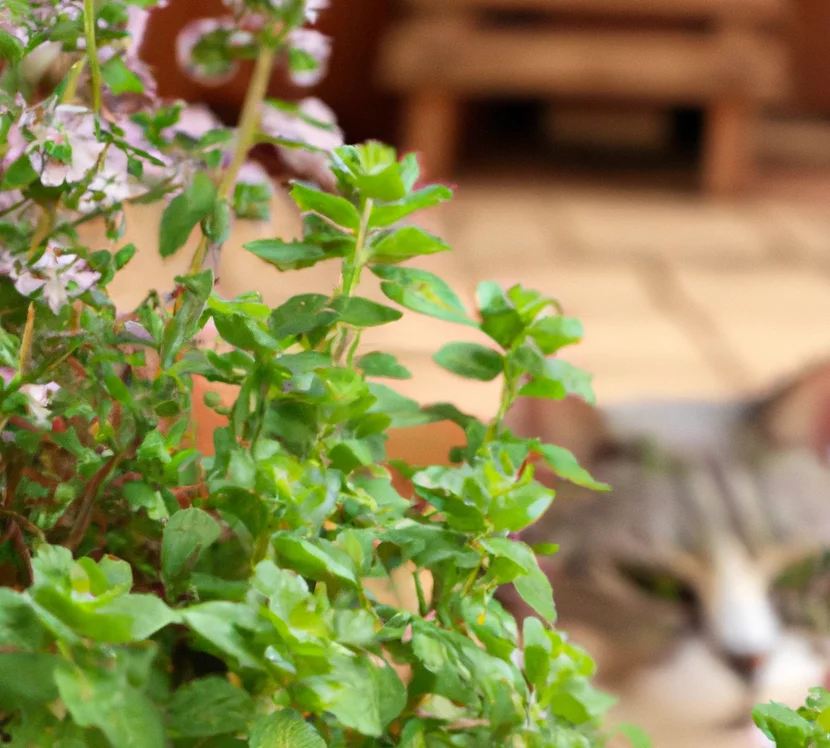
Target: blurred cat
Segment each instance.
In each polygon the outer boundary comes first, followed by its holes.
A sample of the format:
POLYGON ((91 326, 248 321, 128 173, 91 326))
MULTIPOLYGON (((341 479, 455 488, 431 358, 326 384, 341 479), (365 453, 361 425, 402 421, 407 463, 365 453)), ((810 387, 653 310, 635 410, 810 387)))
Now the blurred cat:
MULTIPOLYGON (((578 399, 561 402, 520 401, 509 417, 514 432, 571 448, 597 478, 612 484, 611 494, 595 494, 557 480, 558 495, 549 513, 522 535, 527 543, 555 542, 561 545, 557 555, 539 560, 553 583, 561 628, 597 658, 599 683, 621 697, 613 717, 639 724, 653 736, 655 748, 745 748, 758 738, 749 720, 753 704, 771 699, 795 706, 803 702, 809 687, 823 684, 829 663, 825 625, 830 601, 821 553, 830 545, 830 471, 825 460, 830 438, 830 363, 809 371, 768 397, 741 403, 656 402, 597 410, 578 399)), ((507 605, 520 619, 531 612, 512 590, 503 595, 507 605)))

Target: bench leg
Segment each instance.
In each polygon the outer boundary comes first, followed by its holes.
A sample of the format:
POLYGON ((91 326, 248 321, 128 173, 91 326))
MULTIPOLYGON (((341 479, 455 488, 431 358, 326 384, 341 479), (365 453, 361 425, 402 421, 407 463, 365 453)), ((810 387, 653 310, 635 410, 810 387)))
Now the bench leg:
POLYGON ((422 170, 432 178, 447 177, 453 170, 457 153, 461 103, 451 92, 425 89, 414 93, 408 100, 404 114, 404 123, 403 146, 406 151, 416 151, 421 155, 422 170))
POLYGON ((707 194, 717 197, 731 197, 747 189, 754 177, 756 152, 756 127, 758 112, 757 107, 749 102, 737 99, 725 99, 713 102, 708 111, 708 119, 706 126, 703 172, 704 187, 707 194))

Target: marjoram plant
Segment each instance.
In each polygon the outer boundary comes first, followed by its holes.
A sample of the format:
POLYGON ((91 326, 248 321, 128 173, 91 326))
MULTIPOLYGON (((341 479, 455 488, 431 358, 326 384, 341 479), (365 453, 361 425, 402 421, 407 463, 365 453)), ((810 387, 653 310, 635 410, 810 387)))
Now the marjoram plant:
POLYGON ((530 548, 514 536, 546 511, 554 494, 534 479, 534 458, 565 479, 601 489, 564 448, 514 437, 501 422, 516 397, 591 397, 589 376, 551 355, 579 338, 553 300, 519 286, 479 285, 475 318, 443 280, 405 261, 449 249, 440 239, 404 220, 451 197, 446 186, 420 186, 417 160, 378 143, 344 146, 327 108, 313 99, 294 105, 265 98, 268 82, 278 64, 299 84, 313 84, 325 70, 329 41, 312 28, 322 0, 226 0, 227 17, 190 23, 178 42, 179 61, 193 76, 217 79, 233 74, 240 60, 254 59, 254 71, 237 129, 227 128, 187 106, 159 100, 151 73, 137 55, 152 0, 6 0, 0 9, 0 319, 0 734, 10 746, 148 748, 443 746, 585 747, 605 744, 600 718, 613 700, 592 686, 593 661, 555 629, 552 590, 535 557, 556 547, 530 548), (248 155, 252 148, 270 145, 311 182, 295 181, 290 194, 303 216, 303 236, 296 241, 260 240, 246 247, 279 273, 335 261, 343 270, 335 291, 295 296, 271 310, 254 291, 229 300, 217 293, 209 264, 238 221, 267 218, 271 184, 248 155), (424 408, 379 381, 412 376, 390 353, 358 354, 361 330, 400 319, 401 308, 485 332, 492 344, 450 343, 435 354, 437 364, 465 378, 503 381, 499 414, 487 424, 444 403, 424 408), (194 230, 201 237, 189 271, 130 310, 117 309, 107 287, 116 273, 129 273, 136 246, 122 245, 126 203, 164 201, 158 244, 164 257, 179 251, 194 230), (389 476, 384 447, 387 429, 451 419, 467 434, 451 466, 396 467, 410 479, 419 501, 398 494, 389 476), (193 447, 193 384, 198 378, 237 387, 234 403, 207 396, 205 404, 228 417, 215 433, 213 455, 202 455, 193 447), (383 605, 363 583, 411 563, 417 569, 418 612, 383 605), (519 631, 493 594, 509 582, 538 613, 519 631), (106 223, 108 247, 84 246, 78 230, 92 220, 106 223), (393 307, 356 295, 365 272, 375 275, 393 307), (220 346, 200 347, 193 342, 207 326, 219 333, 220 346), (430 596, 419 583, 424 571, 433 578, 430 596))

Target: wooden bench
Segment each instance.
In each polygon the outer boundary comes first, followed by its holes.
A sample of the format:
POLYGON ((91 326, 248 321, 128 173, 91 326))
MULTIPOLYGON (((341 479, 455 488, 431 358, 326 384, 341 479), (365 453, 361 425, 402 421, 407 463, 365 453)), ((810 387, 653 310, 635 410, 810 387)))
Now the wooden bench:
POLYGON ((460 135, 461 113, 465 99, 499 96, 604 98, 656 104, 702 106, 707 112, 703 170, 704 187, 711 194, 732 194, 751 184, 754 165, 753 130, 763 106, 788 96, 789 78, 785 41, 781 33, 786 0, 409 0, 410 14, 391 28, 381 46, 380 65, 382 83, 406 95, 404 145, 421 152, 432 176, 448 176, 453 169, 460 135))

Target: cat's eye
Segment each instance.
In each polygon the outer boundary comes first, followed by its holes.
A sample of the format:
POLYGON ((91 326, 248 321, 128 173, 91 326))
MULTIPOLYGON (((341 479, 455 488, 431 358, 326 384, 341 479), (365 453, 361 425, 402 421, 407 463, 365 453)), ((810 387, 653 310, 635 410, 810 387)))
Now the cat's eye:
POLYGON ((664 570, 638 566, 626 565, 620 565, 619 570, 624 579, 646 594, 671 602, 692 605, 696 604, 696 596, 692 588, 682 580, 664 570))

